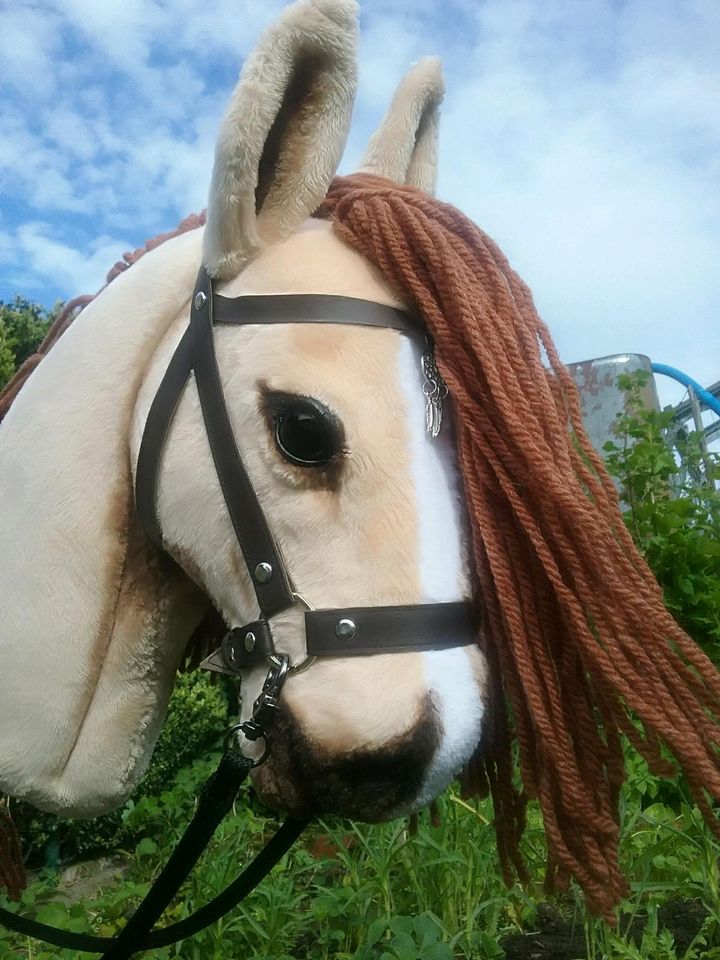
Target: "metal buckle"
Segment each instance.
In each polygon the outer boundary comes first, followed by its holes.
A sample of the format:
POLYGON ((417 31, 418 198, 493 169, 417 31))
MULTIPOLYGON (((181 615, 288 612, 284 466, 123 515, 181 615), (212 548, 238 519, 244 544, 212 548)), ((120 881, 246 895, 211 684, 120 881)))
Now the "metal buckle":
MULTIPOLYGON (((228 668, 222 652, 222 648, 218 648, 207 657, 199 664, 199 668, 233 677, 239 677, 239 672, 228 668)), ((308 656, 297 664, 290 664, 289 658, 282 654, 267 656, 267 661, 275 667, 279 668, 283 659, 288 660, 288 671, 291 676, 304 672, 318 659, 314 656, 308 656)), ((292 598, 309 612, 316 609, 299 593, 293 590, 292 598)))
POLYGON ((270 740, 265 726, 272 712, 278 708, 281 691, 290 673, 289 657, 285 656, 267 658, 271 661, 271 668, 268 672, 261 691, 253 706, 252 714, 249 720, 234 725, 228 732, 225 742, 226 749, 235 750, 242 754, 239 736, 241 732, 245 738, 253 742, 260 740, 264 741, 264 750, 260 758, 252 760, 253 769, 267 760, 270 754, 270 740))

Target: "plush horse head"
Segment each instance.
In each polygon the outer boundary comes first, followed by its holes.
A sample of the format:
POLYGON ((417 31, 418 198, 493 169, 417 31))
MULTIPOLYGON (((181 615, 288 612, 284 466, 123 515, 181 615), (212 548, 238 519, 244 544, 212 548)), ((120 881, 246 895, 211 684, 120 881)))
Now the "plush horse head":
MULTIPOLYGON (((232 630, 257 621, 272 563, 250 563, 241 532, 250 522, 284 561, 290 602, 270 617, 275 648, 299 668, 310 646, 305 610, 402 609, 476 602, 483 644, 445 643, 443 620, 411 621, 424 641, 396 651, 392 616, 375 631, 372 652, 349 657, 353 623, 339 622, 334 649, 286 681, 272 731, 273 752, 256 774, 257 789, 271 803, 297 813, 334 812, 371 820, 399 815, 428 803, 463 767, 468 786, 494 795, 501 861, 523 873, 518 849, 527 795, 539 798, 548 831, 551 880, 577 876, 595 909, 607 912, 625 888, 617 863, 617 796, 623 777, 621 731, 661 769, 660 742, 677 754, 700 801, 704 787, 720 797, 717 758, 720 682, 711 665, 664 611, 660 592, 625 531, 614 488, 581 425, 577 396, 524 286, 493 242, 456 209, 435 200, 437 112, 443 90, 436 61, 422 61, 403 82, 357 176, 333 181, 348 129, 355 88, 355 12, 351 0, 302 0, 284 14, 247 61, 219 134, 206 226, 165 242, 108 286, 81 314, 25 384, 0 429, 0 664, 0 789, 66 815, 96 815, 122 802, 145 771, 187 640, 211 607, 232 630), (211 338, 230 439, 224 450, 210 436, 199 367, 173 400, 152 479, 151 522, 140 523, 133 489, 144 490, 144 440, 188 327, 208 305, 208 294, 265 312, 264 322, 217 323, 211 338), (255 499, 230 509, 239 488, 221 482, 219 465, 236 446, 255 499), (337 322, 303 323, 279 302, 327 304, 337 297, 337 322), (513 786, 511 743, 515 737, 525 794, 513 786), (444 425, 436 438, 443 391, 435 360, 449 392, 444 425), (630 722, 628 710, 646 724, 647 738, 630 722), (350 304, 365 320, 345 323, 350 304)), ((268 670, 255 661, 243 673, 243 716, 247 718, 268 670)))
MULTIPOLYGON (((206 227, 165 243, 112 283, 79 317, 20 393, 2 427, 2 694, 0 698, 0 788, 50 810, 70 815, 99 814, 121 802, 145 771, 187 640, 211 603, 231 627, 257 619, 256 596, 227 513, 193 385, 183 393, 162 458, 156 505, 167 562, 147 539, 134 512, 132 482, 148 409, 188 320, 189 296, 202 258, 223 296, 315 294, 404 309, 406 303, 374 267, 335 236, 329 222, 308 219, 325 198, 345 143, 354 98, 356 28, 353 3, 305 1, 287 10, 246 63, 220 131, 206 227)), ((233 429, 251 480, 299 594, 315 608, 401 605, 467 599, 471 591, 462 503, 449 429, 434 441, 426 431, 421 356, 425 348, 419 320, 417 336, 366 326, 322 324, 217 327, 216 350, 233 429), (325 447, 320 465, 295 456, 314 443, 325 447), (286 446, 278 442, 276 421, 283 417, 286 446)), ((427 804, 469 758, 479 740, 485 672, 482 653, 477 647, 324 660, 288 682, 271 759, 258 776, 259 790, 280 805, 382 818, 427 804)), ((435 113, 440 97, 439 69, 433 61, 417 66, 400 90, 389 120, 371 145, 366 166, 428 187, 435 178, 435 113)), ((276 647, 296 661, 304 658, 303 607, 299 604, 272 620, 276 647)), ((244 711, 250 710, 267 670, 259 665, 243 678, 244 711)))

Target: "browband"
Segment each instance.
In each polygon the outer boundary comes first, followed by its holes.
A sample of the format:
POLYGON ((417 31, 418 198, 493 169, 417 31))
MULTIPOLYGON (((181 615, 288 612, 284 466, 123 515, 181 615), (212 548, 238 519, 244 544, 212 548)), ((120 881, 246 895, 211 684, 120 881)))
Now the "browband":
MULTIPOLYGON (((228 512, 254 587, 261 615, 256 622, 231 629, 208 666, 235 671, 247 668, 276 655, 269 618, 300 602, 240 455, 225 400, 216 358, 213 328, 215 323, 238 324, 327 323, 395 329, 407 335, 423 335, 422 325, 400 309, 355 298, 330 295, 252 295, 229 299, 215 294, 207 271, 201 266, 192 296, 189 328, 181 338, 149 410, 138 456, 135 486, 137 511, 144 529, 155 544, 162 549, 162 533, 157 515, 157 486, 162 455, 174 414, 193 371, 212 456, 228 512)), ((339 610, 306 610, 305 619, 308 658, 448 648, 473 643, 476 638, 470 603, 440 603, 387 607, 368 607, 339 610)))
POLYGON ((236 325, 306 323, 322 323, 377 327, 393 329, 409 335, 417 335, 423 331, 420 322, 407 313, 397 308, 357 298, 335 295, 300 294, 247 295, 229 299, 215 293, 213 308, 213 322, 236 325))

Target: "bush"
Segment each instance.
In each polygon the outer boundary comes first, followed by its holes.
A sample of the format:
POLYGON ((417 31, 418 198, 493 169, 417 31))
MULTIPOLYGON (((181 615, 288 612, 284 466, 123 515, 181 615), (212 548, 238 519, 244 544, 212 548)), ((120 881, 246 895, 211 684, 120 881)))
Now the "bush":
POLYGON ((673 416, 672 411, 661 413, 643 408, 640 393, 650 374, 642 372, 618 378, 618 386, 627 392, 627 410, 618 419, 616 427, 618 441, 605 444, 606 463, 611 474, 619 480, 622 498, 627 506, 625 520, 636 544, 647 560, 663 590, 667 607, 685 630, 705 651, 715 664, 720 666, 720 492, 716 486, 720 475, 720 457, 703 452, 698 434, 689 434, 684 440, 680 466, 668 442, 673 416))
POLYGON ((13 808, 23 843, 26 860, 32 865, 44 864, 53 867, 62 863, 132 845, 144 831, 144 825, 128 815, 142 798, 157 796, 169 788, 179 770, 204 753, 215 749, 226 726, 228 708, 221 686, 212 682, 210 676, 201 671, 179 675, 169 706, 167 715, 148 772, 125 807, 103 817, 81 820, 63 819, 39 811, 25 803, 16 803, 13 808))
POLYGON ((24 360, 36 351, 63 305, 59 302, 51 311, 40 305, 16 296, 13 302, 5 304, 0 300, 0 390, 4 386, 24 360))

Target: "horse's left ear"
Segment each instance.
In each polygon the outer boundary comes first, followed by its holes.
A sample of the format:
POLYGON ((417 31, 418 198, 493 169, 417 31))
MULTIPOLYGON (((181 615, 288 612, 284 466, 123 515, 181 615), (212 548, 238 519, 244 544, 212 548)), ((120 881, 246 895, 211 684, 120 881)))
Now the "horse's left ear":
POLYGON ((428 57, 419 61, 410 69, 398 85, 389 109, 377 131, 373 134, 361 165, 361 171, 385 177, 398 183, 411 185, 433 194, 435 190, 437 175, 439 110, 444 94, 444 85, 440 60, 436 57, 428 57))
POLYGON ((319 206, 327 192, 342 155, 349 130, 356 88, 357 6, 354 0, 300 0, 286 9, 246 61, 219 132, 209 198, 204 243, 204 262, 212 276, 229 280, 266 245, 290 237, 319 206))

